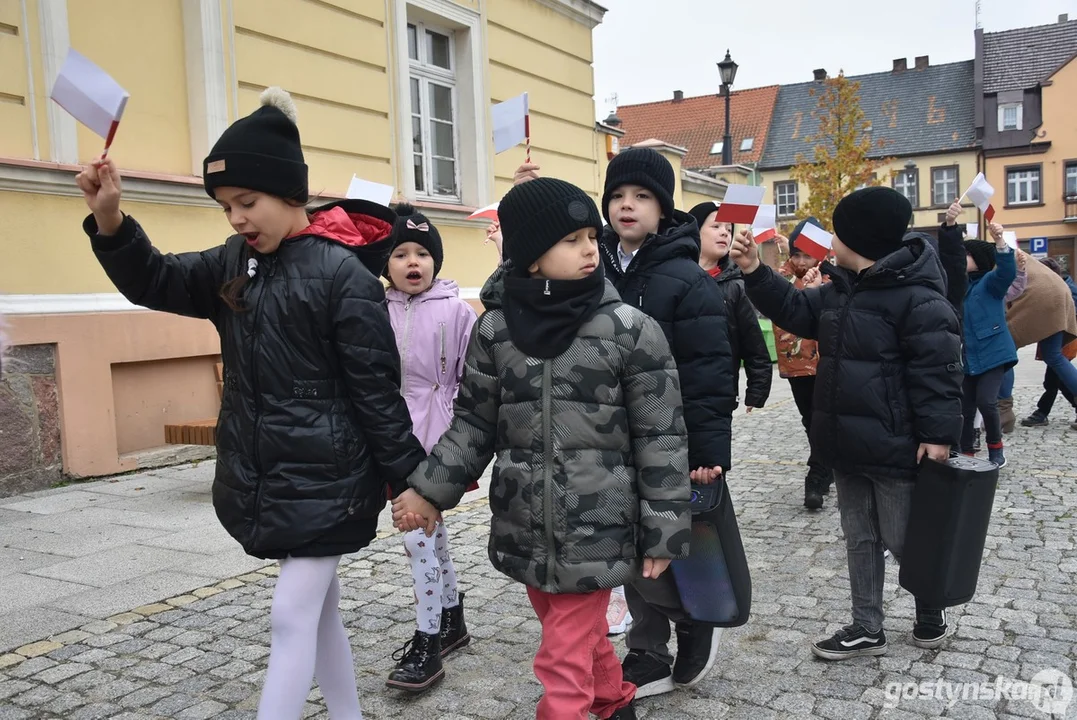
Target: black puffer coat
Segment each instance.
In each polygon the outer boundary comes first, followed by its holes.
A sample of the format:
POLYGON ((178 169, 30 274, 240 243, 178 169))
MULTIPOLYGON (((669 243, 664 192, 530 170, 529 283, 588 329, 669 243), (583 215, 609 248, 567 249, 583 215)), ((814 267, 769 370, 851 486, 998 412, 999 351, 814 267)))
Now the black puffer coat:
POLYGON ((165 255, 153 248, 140 226, 128 215, 116 236, 99 237, 92 215, 84 223, 96 255, 111 280, 128 300, 143 307, 213 321, 219 333, 226 379, 217 430, 217 461, 213 492, 214 508, 224 528, 252 555, 264 558, 337 555, 360 550, 375 536, 378 515, 386 503, 386 484, 398 492, 406 488, 406 478, 426 455, 411 431, 410 415, 400 393, 399 359, 378 275, 389 254, 387 237, 394 215, 389 209, 361 201, 346 201, 316 211, 307 234, 284 241, 276 253, 257 257, 260 265, 241 296, 247 310, 236 314, 218 296, 223 283, 247 271, 248 249, 243 236, 230 237, 225 244, 205 251, 165 255))
POLYGON ((961 404, 963 374, 957 316, 945 296, 942 263, 933 249, 921 239, 912 238, 899 250, 886 257, 860 275, 825 264, 824 271, 833 282, 800 292, 766 265, 744 278, 751 301, 777 324, 795 334, 819 341, 819 359, 810 440, 822 463, 846 473, 863 473, 874 477, 909 478, 917 473, 917 453, 920 443, 956 446, 959 442, 962 421, 961 404))
POLYGON ((606 276, 616 288, 626 304, 640 309, 659 323, 667 338, 680 376, 691 468, 720 466, 727 471, 731 466, 731 421, 736 402, 737 389, 731 371, 733 361, 724 300, 713 279, 698 265, 699 251, 698 229, 694 217, 676 210, 672 222, 662 232, 647 237, 626 270, 622 271, 618 255, 619 238, 610 226, 605 228, 600 244, 606 276))
POLYGON ((745 291, 742 270, 726 255, 719 263, 720 272, 715 279, 726 306, 732 349, 734 374, 738 390, 740 369, 743 362, 747 380, 744 403, 747 407, 762 408, 768 399, 772 384, 773 368, 768 347, 760 326, 758 316, 745 291))

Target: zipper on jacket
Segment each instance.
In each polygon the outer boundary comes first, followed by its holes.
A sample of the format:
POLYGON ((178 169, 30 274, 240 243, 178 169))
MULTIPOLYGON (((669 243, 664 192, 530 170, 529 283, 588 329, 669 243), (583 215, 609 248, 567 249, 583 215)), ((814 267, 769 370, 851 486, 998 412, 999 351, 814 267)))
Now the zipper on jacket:
POLYGON ((442 376, 447 372, 446 346, 445 341, 445 322, 439 322, 439 337, 440 359, 440 365, 442 376))
POLYGON ((833 437, 839 437, 839 417, 836 411, 836 402, 838 394, 836 379, 838 375, 845 323, 857 289, 857 285, 853 285, 850 289, 849 297, 843 309, 839 319, 837 339, 835 350, 834 367, 830 380, 829 389, 831 405, 831 421, 833 437))
POLYGON ((551 409, 552 361, 548 359, 543 361, 542 400, 542 417, 544 464, 543 482, 544 504, 544 522, 547 545, 547 562, 544 585, 548 588, 554 588, 554 570, 556 559, 555 537, 553 523, 553 457, 552 414, 551 409))
POLYGON ((253 518, 252 537, 256 533, 260 517, 261 505, 264 483, 262 475, 263 471, 260 455, 259 441, 263 410, 262 398, 258 378, 258 363, 260 340, 260 332, 258 328, 260 322, 268 280, 275 275, 276 264, 275 260, 269 263, 268 273, 261 273, 256 276, 255 282, 260 282, 253 320, 253 336, 251 347, 252 388, 255 396, 255 420, 253 434, 253 458, 258 480, 255 495, 255 502, 253 518))
POLYGON ((401 377, 400 396, 405 397, 407 378, 406 367, 409 350, 413 299, 410 297, 405 303, 405 314, 404 337, 402 345, 403 351, 401 357, 401 377))

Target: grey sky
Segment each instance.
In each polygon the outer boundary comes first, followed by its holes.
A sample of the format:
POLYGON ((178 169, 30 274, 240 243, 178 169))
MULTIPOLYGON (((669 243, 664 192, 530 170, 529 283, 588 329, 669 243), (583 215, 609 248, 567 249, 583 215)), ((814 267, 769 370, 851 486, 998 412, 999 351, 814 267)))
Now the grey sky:
MULTIPOLYGON (((621 105, 669 99, 677 88, 689 96, 718 92, 719 81, 716 63, 724 57, 727 46, 739 67, 733 90, 811 80, 813 68, 824 68, 833 75, 840 69, 851 75, 889 70, 895 58, 925 55, 935 64, 973 58, 974 0, 907 0, 882 3, 868 0, 598 0, 609 11, 594 32, 596 112, 600 120, 611 110, 610 95, 616 92, 621 105)), ((1077 0, 981 0, 981 25, 988 32, 1056 22, 1062 12, 1077 20, 1077 0)))

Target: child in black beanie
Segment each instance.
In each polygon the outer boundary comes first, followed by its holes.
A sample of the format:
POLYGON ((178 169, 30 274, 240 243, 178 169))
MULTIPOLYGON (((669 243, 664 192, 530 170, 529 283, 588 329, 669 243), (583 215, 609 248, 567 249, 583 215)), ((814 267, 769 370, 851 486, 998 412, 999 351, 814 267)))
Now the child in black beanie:
MULTIPOLYGON (((810 648, 816 656, 831 660, 886 653, 887 645, 883 627, 884 547, 900 560, 919 466, 924 457, 944 463, 960 437, 962 384, 961 345, 956 314, 947 299, 943 268, 937 253, 920 237, 903 238, 913 212, 908 199, 890 188, 870 187, 853 192, 839 203, 833 214, 835 267, 825 262, 822 270, 832 281, 820 287, 798 290, 759 260, 757 247, 748 230, 737 234, 731 254, 745 274, 745 285, 752 302, 770 319, 800 336, 819 340, 819 360, 811 435, 812 447, 833 470, 847 551, 852 601, 852 623, 810 648)), ((944 611, 917 602, 912 642, 920 648, 941 646, 948 632, 944 611)))
POLYGON ((496 452, 490 497, 493 515, 488 554, 497 569, 524 585, 544 631, 533 667, 546 691, 536 710, 539 720, 586 720, 589 711, 600 718, 632 719, 636 686, 626 679, 607 635, 606 611, 611 588, 645 578, 665 577, 671 559, 687 553, 690 530, 688 466, 679 379, 665 338, 657 322, 622 302, 603 276, 597 243, 602 220, 591 198, 579 188, 557 179, 541 178, 513 188, 499 204, 506 262, 488 285, 484 299, 487 309, 476 324, 451 425, 425 462, 409 478, 412 489, 394 500, 394 519, 400 529, 432 528, 441 511, 457 506, 468 484, 480 476, 496 452))

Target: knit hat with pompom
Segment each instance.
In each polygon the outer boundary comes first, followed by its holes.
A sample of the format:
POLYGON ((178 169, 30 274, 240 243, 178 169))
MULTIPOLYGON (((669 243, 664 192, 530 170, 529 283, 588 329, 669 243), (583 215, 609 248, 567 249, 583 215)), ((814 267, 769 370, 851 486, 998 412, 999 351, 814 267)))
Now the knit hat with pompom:
POLYGON ((258 191, 300 203, 306 203, 308 199, 308 168, 304 161, 299 132, 296 124, 297 116, 295 104, 290 95, 280 87, 269 87, 260 96, 260 107, 249 115, 238 120, 223 132, 202 165, 205 190, 213 198, 218 187, 235 187, 258 191))

